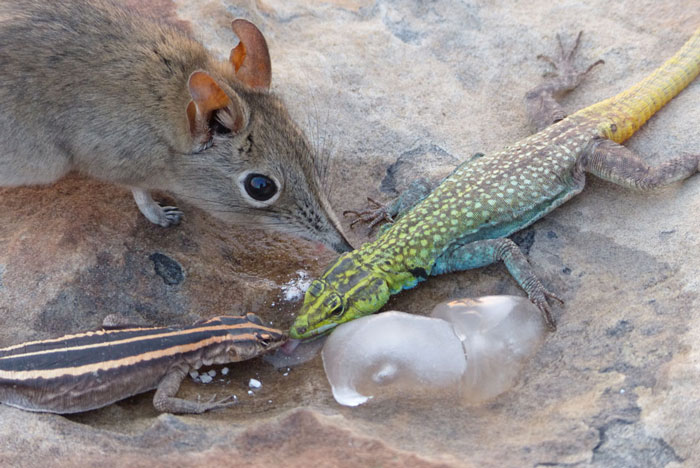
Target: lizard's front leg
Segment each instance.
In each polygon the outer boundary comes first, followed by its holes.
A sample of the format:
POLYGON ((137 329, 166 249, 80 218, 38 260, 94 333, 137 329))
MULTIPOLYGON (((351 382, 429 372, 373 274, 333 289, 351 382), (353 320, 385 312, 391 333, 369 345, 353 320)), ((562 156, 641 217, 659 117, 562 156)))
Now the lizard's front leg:
POLYGON ((578 86, 588 72, 596 66, 605 62, 598 60, 583 71, 576 70, 573 63, 575 55, 580 43, 582 32, 579 33, 572 48, 567 53, 563 46, 559 34, 557 38, 559 55, 553 58, 542 55, 537 57, 550 63, 556 69, 556 74, 526 94, 526 108, 530 122, 537 132, 567 116, 557 99, 578 86))
POLYGON ((183 379, 187 374, 187 369, 180 367, 175 367, 166 375, 160 383, 153 398, 153 404, 157 411, 180 414, 197 414, 212 410, 231 406, 236 404, 235 396, 230 396, 215 402, 215 397, 205 402, 193 401, 175 397, 183 379))
POLYGON ((476 241, 463 245, 457 245, 446 250, 436 261, 430 274, 437 275, 481 267, 500 261, 503 261, 509 272, 528 295, 530 299, 540 310, 548 327, 555 329, 555 323, 551 316, 551 311, 547 299, 554 299, 562 303, 561 299, 546 289, 535 274, 523 253, 514 242, 506 238, 500 238, 476 241))
POLYGON ((343 212, 344 216, 352 215, 356 218, 351 221, 350 228, 359 222, 367 223, 370 233, 378 225, 384 222, 392 223, 401 217, 428 196, 433 189, 463 165, 468 164, 484 156, 484 153, 475 153, 468 159, 456 167, 436 184, 432 184, 425 178, 418 178, 413 180, 407 188, 400 193, 400 195, 391 202, 386 204, 382 204, 368 198, 368 201, 373 205, 372 207, 361 211, 347 210, 343 212))
POLYGON ((414 206, 421 201, 431 192, 432 188, 430 182, 424 178, 420 178, 415 180, 396 198, 391 202, 385 205, 377 202, 370 198, 367 200, 373 205, 372 207, 361 211, 347 210, 342 213, 345 216, 351 215, 355 217, 350 224, 351 229, 356 224, 360 222, 367 223, 370 232, 377 226, 385 221, 391 223, 407 212, 414 206))

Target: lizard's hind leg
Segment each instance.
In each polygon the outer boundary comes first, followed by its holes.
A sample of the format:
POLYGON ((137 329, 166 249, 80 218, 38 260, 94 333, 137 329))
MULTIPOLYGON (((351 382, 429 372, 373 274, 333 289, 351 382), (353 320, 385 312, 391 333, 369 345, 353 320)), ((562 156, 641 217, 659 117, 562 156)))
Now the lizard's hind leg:
POLYGON ((562 45, 561 38, 557 35, 559 50, 558 56, 554 58, 542 55, 538 56, 552 65, 556 72, 543 83, 533 89, 526 94, 526 110, 532 126, 538 131, 566 117, 566 114, 557 99, 578 86, 582 81, 586 74, 599 64, 604 64, 603 60, 598 60, 583 71, 577 70, 574 66, 573 61, 580 43, 582 32, 579 33, 572 48, 567 52, 562 45))
POLYGON ((687 178, 700 171, 700 154, 683 156, 672 159, 656 167, 650 166, 637 155, 627 148, 610 140, 602 139, 594 139, 584 151, 579 161, 580 168, 599 177, 625 187, 640 190, 648 190, 662 187, 687 178))

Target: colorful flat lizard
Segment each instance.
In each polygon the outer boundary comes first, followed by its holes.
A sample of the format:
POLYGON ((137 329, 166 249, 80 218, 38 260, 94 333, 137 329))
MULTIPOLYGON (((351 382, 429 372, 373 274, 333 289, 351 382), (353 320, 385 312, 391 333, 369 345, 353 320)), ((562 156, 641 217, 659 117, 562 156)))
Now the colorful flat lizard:
POLYGON ((568 54, 559 42, 559 58, 545 58, 557 68, 559 74, 531 91, 526 96, 528 114, 539 132, 495 153, 474 157, 460 165, 431 192, 395 222, 376 240, 340 257, 307 291, 302 309, 290 331, 291 338, 304 339, 328 332, 337 325, 377 311, 386 303, 391 295, 412 287, 429 276, 475 268, 502 260, 511 274, 542 312, 549 326, 554 327, 547 299, 559 299, 544 287, 519 249, 507 236, 526 227, 582 191, 587 172, 626 187, 642 190, 657 188, 688 178, 700 170, 700 154, 675 158, 657 167, 651 167, 635 154, 620 144, 626 140, 658 110, 690 83, 700 73, 700 32, 699 28, 675 55, 645 79, 618 95, 588 107, 566 118, 555 97, 575 88, 597 62, 583 72, 577 72, 572 64, 581 34, 568 54))

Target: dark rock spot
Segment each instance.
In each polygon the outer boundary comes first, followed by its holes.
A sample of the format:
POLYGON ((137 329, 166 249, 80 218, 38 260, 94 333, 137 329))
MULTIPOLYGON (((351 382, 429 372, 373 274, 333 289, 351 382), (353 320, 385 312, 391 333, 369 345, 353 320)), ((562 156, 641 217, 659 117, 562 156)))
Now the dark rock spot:
POLYGON ((624 336, 628 334, 634 330, 634 326, 626 320, 621 320, 613 327, 606 330, 606 335, 613 337, 619 337, 624 336))
POLYGON ((171 285, 181 284, 184 279, 184 272, 182 266, 172 258, 157 252, 148 257, 153 263, 156 274, 160 276, 166 284, 171 285))
POLYGON ((459 159, 439 146, 431 143, 425 143, 417 146, 404 152, 387 168, 385 176, 380 184, 380 192, 396 195, 404 189, 404 185, 415 178, 415 174, 420 173, 426 173, 426 169, 421 166, 424 164, 429 164, 433 166, 454 166, 459 164, 459 159))
POLYGON ((643 427, 625 420, 616 419, 599 428, 599 444, 593 449, 592 466, 597 467, 619 467, 642 466, 652 468, 663 467, 672 462, 681 463, 683 460, 667 442, 660 438, 649 436, 643 427))
POLYGON ((534 243, 535 235, 535 231, 532 229, 528 229, 517 232, 510 236, 510 239, 519 246, 524 255, 528 255, 534 243))

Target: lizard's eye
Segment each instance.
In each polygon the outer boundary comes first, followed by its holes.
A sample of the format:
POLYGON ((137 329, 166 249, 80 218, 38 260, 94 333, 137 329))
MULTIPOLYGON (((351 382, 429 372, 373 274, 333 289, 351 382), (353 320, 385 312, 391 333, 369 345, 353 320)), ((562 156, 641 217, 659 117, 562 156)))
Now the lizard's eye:
POLYGON ((332 294, 334 295, 329 296, 324 303, 325 308, 330 311, 330 315, 337 317, 341 316, 343 312, 343 305, 341 299, 336 294, 332 294))
POLYGON ((343 309, 342 304, 341 304, 331 311, 331 315, 335 317, 340 317, 343 313, 343 309))

